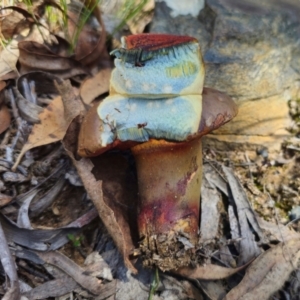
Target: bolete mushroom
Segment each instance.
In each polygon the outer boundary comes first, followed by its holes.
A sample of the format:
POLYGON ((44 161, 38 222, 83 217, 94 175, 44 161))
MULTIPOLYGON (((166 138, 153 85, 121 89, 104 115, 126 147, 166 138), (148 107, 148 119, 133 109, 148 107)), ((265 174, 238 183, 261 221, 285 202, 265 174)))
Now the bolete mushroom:
POLYGON ((201 137, 227 122, 237 114, 237 109, 233 101, 226 95, 213 89, 203 88, 204 74, 204 66, 197 40, 193 37, 158 34, 142 34, 124 37, 121 49, 114 50, 116 68, 112 71, 111 80, 110 95, 101 102, 90 109, 83 121, 79 137, 79 155, 87 157, 96 156, 112 148, 123 149, 130 148, 135 159, 138 179, 139 195, 138 228, 141 240, 140 247, 146 265, 156 265, 163 270, 175 269, 181 266, 188 265, 193 259, 199 235, 200 193, 202 170, 202 160, 201 137))

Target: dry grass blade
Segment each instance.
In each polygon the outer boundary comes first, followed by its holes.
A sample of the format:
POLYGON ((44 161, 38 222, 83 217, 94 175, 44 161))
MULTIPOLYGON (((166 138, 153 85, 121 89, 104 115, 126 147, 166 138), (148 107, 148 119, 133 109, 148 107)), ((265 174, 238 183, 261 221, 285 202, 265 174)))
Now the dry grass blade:
MULTIPOLYGON (((96 3, 92 6, 92 2, 86 2, 86 5, 91 5, 92 7, 88 9, 94 9, 93 13, 84 23, 84 17, 81 21, 82 16, 78 15, 72 16, 71 11, 69 11, 70 18, 68 26, 69 28, 69 34, 76 37, 79 33, 78 40, 73 41, 73 43, 76 43, 75 54, 75 59, 82 63, 83 65, 87 66, 91 66, 97 63, 100 59, 103 51, 106 51, 105 46, 106 36, 106 32, 104 23, 101 17, 100 11, 96 3), (87 21, 89 20, 91 22, 92 18, 95 18, 94 23, 97 19, 101 29, 100 34, 99 31, 94 29, 87 21), (71 19, 77 20, 76 24, 72 23, 71 19), (78 32, 74 34, 74 30, 78 32), (79 24, 82 23, 82 25, 79 24)), ((85 9, 84 7, 81 11, 81 14, 85 9)), ((74 0, 72 3, 73 4, 77 3, 74 0)))

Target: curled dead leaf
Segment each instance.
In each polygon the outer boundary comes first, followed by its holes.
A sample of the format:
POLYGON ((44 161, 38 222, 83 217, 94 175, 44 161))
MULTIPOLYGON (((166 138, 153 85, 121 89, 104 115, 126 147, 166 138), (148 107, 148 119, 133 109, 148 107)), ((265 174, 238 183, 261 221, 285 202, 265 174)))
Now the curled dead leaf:
POLYGON ((43 111, 42 107, 39 106, 25 98, 22 95, 16 88, 13 88, 13 91, 16 97, 16 99, 18 110, 23 119, 30 123, 38 123, 39 121, 39 114, 43 111))
POLYGON ((126 266, 133 274, 137 273, 137 271, 130 260, 129 256, 132 252, 134 248, 133 241, 132 243, 129 227, 124 220, 123 221, 120 214, 116 215, 114 210, 107 205, 104 200, 101 181, 97 181, 95 177, 92 173, 93 165, 90 159, 83 158, 79 161, 75 159, 72 153, 73 151, 68 150, 70 141, 68 141, 68 133, 64 141, 64 145, 68 154, 72 158, 73 163, 77 170, 80 177, 89 196, 93 202, 96 208, 101 219, 105 225, 108 231, 112 237, 123 257, 126 266))
MULTIPOLYGON (((77 116, 69 126, 63 141, 64 148, 71 159, 76 169, 89 196, 96 208, 100 217, 122 255, 126 266, 133 274, 137 273, 136 269, 133 265, 129 258, 135 247, 134 247, 129 226, 127 221, 120 212, 119 210, 112 208, 105 202, 102 187, 102 181, 96 179, 92 171, 94 166, 91 160, 83 158, 79 160, 75 159, 77 151, 77 142, 80 125, 83 117, 79 111, 77 116)), ((66 112, 67 115, 73 115, 72 109, 69 105, 65 105, 65 110, 71 110, 70 112, 66 112)), ((111 201, 110 195, 105 196, 111 201)), ((121 210, 125 210, 121 206, 121 210)))
POLYGON ((106 68, 101 70, 95 75, 91 78, 86 79, 82 84, 80 90, 80 94, 81 98, 85 104, 90 105, 95 98, 109 91, 110 76, 111 76, 112 69, 110 69, 106 68))
MULTIPOLYGON (((69 57, 58 54, 59 50, 53 50, 46 46, 33 41, 22 41, 18 43, 18 47, 20 52, 19 57, 19 61, 21 68, 20 70, 21 74, 36 70, 41 71, 49 72, 53 74, 56 74, 62 78, 69 78, 78 75, 83 74, 87 74, 90 72, 83 67, 81 63, 69 57)), ((56 48, 60 48, 58 44, 56 48)))
MULTIPOLYGON (((27 10, 17 6, 7 6, 1 8, 0 11, 4 11, 7 10, 8 12, 6 16, 2 19, 0 21, 1 34, 3 34, 4 38, 9 39, 11 39, 14 35, 19 33, 29 27, 35 24, 36 22, 39 18, 36 14, 35 16, 34 14, 35 20, 33 19, 33 15, 27 10)), ((39 25, 41 25, 40 22, 39 25)))

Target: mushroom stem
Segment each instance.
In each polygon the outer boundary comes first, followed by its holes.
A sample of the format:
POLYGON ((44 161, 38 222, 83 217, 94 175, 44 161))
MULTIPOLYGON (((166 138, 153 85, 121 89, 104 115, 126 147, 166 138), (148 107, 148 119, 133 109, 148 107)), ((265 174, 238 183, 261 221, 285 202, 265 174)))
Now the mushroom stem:
POLYGON ((198 240, 198 235, 200 208, 200 191, 202 172, 202 159, 201 138, 196 138, 188 142, 175 143, 162 140, 151 140, 147 142, 136 146, 132 148, 132 152, 135 158, 137 170, 140 204, 138 218, 139 233, 142 240, 140 246, 145 258, 144 265, 156 265, 163 270, 175 269, 181 266, 188 265, 193 258, 194 250, 198 240))

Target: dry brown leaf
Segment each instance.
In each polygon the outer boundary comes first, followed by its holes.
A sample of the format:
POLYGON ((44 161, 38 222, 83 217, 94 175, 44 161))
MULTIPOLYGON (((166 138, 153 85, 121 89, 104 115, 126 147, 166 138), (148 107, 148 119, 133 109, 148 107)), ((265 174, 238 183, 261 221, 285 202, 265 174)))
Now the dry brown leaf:
POLYGON ((49 104, 39 116, 41 123, 34 125, 26 143, 24 145, 12 169, 15 170, 20 161, 25 153, 29 150, 36 147, 56 142, 62 139, 67 129, 68 123, 66 123, 64 115, 64 108, 62 100, 60 96, 58 96, 49 104))
POLYGON ((11 39, 15 33, 19 23, 22 21, 23 17, 22 15, 16 12, 10 12, 12 13, 8 13, 1 21, 0 19, 0 24, 1 32, 4 38, 7 39, 11 39))
MULTIPOLYGON (((0 20, 0 24, 1 32, 6 39, 11 39, 14 35, 19 33, 35 23, 31 13, 21 7, 15 6, 6 6, 1 9, 2 13, 5 9, 8 12, 2 20, 0 20)), ((35 15, 36 20, 38 19, 38 15, 35 15)))
MULTIPOLYGON (((0 91, 1 93, 2 89, 3 91, 6 86, 6 82, 4 81, 0 81, 0 91)), ((3 100, 2 99, 2 101, 3 101, 3 100)))
POLYGON ((0 207, 7 205, 7 204, 14 198, 10 196, 5 194, 0 193, 0 207))
POLYGON ((19 43, 13 39, 1 52, 0 50, 0 77, 2 80, 6 79, 15 78, 16 73, 15 72, 16 68, 16 64, 18 60, 19 54, 19 50, 17 44, 19 43))
POLYGON ((263 231, 264 229, 265 234, 271 242, 279 242, 277 241, 284 242, 285 240, 296 239, 300 239, 300 234, 297 232, 292 228, 279 223, 275 223, 266 221, 262 218, 257 216, 257 220, 259 224, 263 231))
POLYGON ((296 269, 300 256, 300 239, 292 239, 285 243, 281 243, 261 254, 250 266, 240 284, 229 292, 224 299, 227 300, 235 300, 270 299, 270 296, 275 292, 280 289, 288 278, 291 272, 296 269))
POLYGON ((6 83, 4 81, 0 81, 0 134, 4 132, 9 126, 11 121, 11 116, 9 111, 7 107, 4 102, 4 88, 6 87, 6 83))
POLYGON ((79 97, 74 94, 74 90, 70 82, 71 81, 64 81, 60 80, 60 81, 55 82, 55 86, 62 97, 63 104, 64 108, 64 119, 68 126, 70 125, 74 118, 80 115, 85 113, 85 109, 82 102, 79 97))
POLYGON ((15 170, 23 156, 30 149, 62 140, 70 123, 77 116, 84 110, 82 102, 75 95, 72 87, 69 81, 62 81, 60 82, 55 82, 55 86, 61 95, 54 99, 52 101, 39 115, 40 123, 34 125, 26 143, 24 145, 12 169, 15 170))
POLYGON ((102 188, 102 181, 96 179, 92 172, 94 165, 90 159, 83 158, 77 161, 75 157, 77 150, 77 142, 79 129, 82 119, 82 115, 79 115, 70 125, 63 141, 64 148, 71 159, 77 171, 88 194, 96 208, 100 217, 122 255, 126 266, 132 273, 137 273, 137 271, 129 259, 129 255, 133 252, 134 247, 131 238, 130 230, 128 224, 123 220, 121 215, 116 214, 117 212, 110 208, 104 200, 102 188))
POLYGON ((80 90, 80 94, 81 98, 85 104, 90 105, 95 98, 109 91, 110 76, 111 76, 112 69, 108 68, 99 71, 96 75, 91 78, 86 79, 82 84, 80 90))
POLYGON ((77 160, 75 159, 77 151, 79 129, 83 118, 83 105, 79 98, 70 96, 71 92, 71 86, 69 82, 55 84, 57 88, 62 95, 64 105, 65 119, 68 120, 67 124, 70 124, 63 140, 64 148, 71 159, 76 169, 89 196, 93 202, 97 210, 99 215, 122 255, 126 266, 131 272, 136 273, 137 271, 129 259, 129 255, 133 252, 134 247, 132 241, 129 227, 125 220, 122 219, 122 215, 116 215, 117 212, 110 208, 104 200, 102 189, 102 182, 96 179, 92 172, 91 172, 94 166, 90 159, 83 159, 77 160))
POLYGON ((88 70, 83 67, 81 63, 69 57, 56 54, 65 51, 58 48, 65 48, 65 44, 63 45, 62 39, 59 39, 60 44, 56 48, 56 52, 46 46, 33 41, 22 41, 18 43, 19 50, 20 52, 19 57, 19 61, 21 68, 20 72, 23 74, 32 71, 42 71, 49 72, 53 74, 56 74, 62 78, 69 78, 77 75, 84 74, 89 74, 88 70))
POLYGON ((246 267, 249 263, 237 268, 228 268, 210 264, 208 265, 203 266, 199 266, 195 268, 185 267, 177 269, 179 270, 173 271, 173 273, 192 279, 214 280, 223 279, 228 277, 240 271, 246 267))

